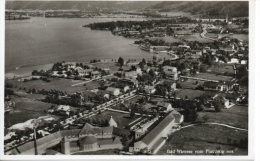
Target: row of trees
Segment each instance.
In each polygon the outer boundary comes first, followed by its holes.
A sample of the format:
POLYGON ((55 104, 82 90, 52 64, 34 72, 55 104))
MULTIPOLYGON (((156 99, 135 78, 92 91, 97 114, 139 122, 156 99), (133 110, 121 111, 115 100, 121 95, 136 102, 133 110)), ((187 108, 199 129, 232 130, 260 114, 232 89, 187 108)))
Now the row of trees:
POLYGON ((170 19, 151 20, 145 21, 120 21, 102 22, 94 23, 87 25, 83 26, 86 27, 90 27, 91 29, 102 30, 108 30, 112 31, 117 28, 136 29, 136 30, 140 29, 144 29, 146 28, 150 29, 154 27, 158 26, 162 27, 163 25, 165 27, 170 24, 185 23, 195 23, 196 21, 191 19, 187 17, 181 17, 177 19, 174 18, 170 19))

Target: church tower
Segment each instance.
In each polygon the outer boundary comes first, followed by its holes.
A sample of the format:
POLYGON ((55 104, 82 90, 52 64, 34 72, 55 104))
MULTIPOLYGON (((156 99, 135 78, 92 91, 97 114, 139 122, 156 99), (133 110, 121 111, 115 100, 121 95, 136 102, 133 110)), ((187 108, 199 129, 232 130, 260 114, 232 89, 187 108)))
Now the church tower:
POLYGON ((111 115, 109 122, 109 126, 112 127, 117 127, 117 123, 116 122, 111 115))
POLYGON ((62 139, 61 144, 61 152, 64 154, 70 154, 70 143, 68 139, 67 140, 66 136, 62 139))

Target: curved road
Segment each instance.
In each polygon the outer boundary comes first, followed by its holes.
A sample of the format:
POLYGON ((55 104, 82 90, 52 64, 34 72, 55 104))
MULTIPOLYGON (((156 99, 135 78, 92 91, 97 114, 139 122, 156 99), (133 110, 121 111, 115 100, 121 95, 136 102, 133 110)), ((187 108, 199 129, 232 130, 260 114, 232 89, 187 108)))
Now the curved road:
POLYGON ((216 39, 205 36, 207 32, 206 27, 203 27, 203 31, 200 35, 201 37, 207 39, 215 41, 218 39, 216 39))
POLYGON ((198 123, 185 126, 181 127, 180 130, 186 128, 198 125, 217 125, 226 127, 237 130, 244 131, 248 132, 248 129, 246 129, 240 128, 225 124, 219 123, 209 122, 207 123, 198 123))

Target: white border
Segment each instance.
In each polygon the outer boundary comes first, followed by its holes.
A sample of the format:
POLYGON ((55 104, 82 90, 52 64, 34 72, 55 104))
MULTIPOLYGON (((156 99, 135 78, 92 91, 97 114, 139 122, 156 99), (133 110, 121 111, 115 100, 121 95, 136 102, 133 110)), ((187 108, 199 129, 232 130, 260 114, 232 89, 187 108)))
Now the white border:
MULTIPOLYGON (((169 156, 160 155, 146 156, 133 156, 107 155, 101 156, 96 155, 70 156, 72 155, 64 156, 49 156, 21 155, 17 155, 11 156, 3 155, 3 144, 4 130, 1 130, 0 139, 0 160, 104 160, 121 159, 125 160, 130 159, 146 160, 144 159, 163 160, 199 160, 203 159, 208 160, 254 160, 254 152, 255 146, 260 146, 254 141, 259 140, 259 127, 257 132, 255 128, 260 126, 254 123, 254 118, 260 119, 258 115, 259 109, 257 105, 257 97, 259 100, 259 93, 257 94, 255 93, 259 87, 259 83, 255 83, 260 81, 259 76, 257 72, 260 66, 258 61, 259 59, 259 49, 257 53, 254 47, 258 47, 257 46, 253 38, 257 38, 259 41, 259 37, 254 35, 260 35, 257 31, 254 25, 256 21, 255 15, 255 11, 257 11, 259 17, 259 10, 255 10, 255 5, 258 4, 258 9, 260 1, 256 0, 249 0, 249 17, 250 22, 249 35, 249 44, 250 48, 249 53, 249 63, 250 61, 249 68, 250 69, 249 76, 250 80, 249 85, 249 96, 250 94, 249 103, 249 139, 248 156, 175 156, 177 155, 169 156), (258 135, 254 133, 258 132, 258 135), (254 136, 257 136, 256 140, 254 136)), ((1 78, 0 83, 2 90, 0 91, 1 101, 0 107, 2 108, 0 115, 0 126, 4 128, 4 100, 3 102, 4 94, 4 59, 4 47, 5 23, 4 19, 5 1, 1 0, 0 9, 0 41, 0 65, 1 63, 0 72, 1 78)), ((66 0, 55 0, 55 1, 68 1, 66 0)), ((258 20, 257 24, 259 29, 260 28, 258 20)), ((133 1, 143 1, 141 0, 130 0, 133 1)), ((194 1, 192 0, 181 0, 184 1, 194 1)), ((238 1, 247 1, 245 0, 235 0, 238 1)), ((87 0, 80 0, 83 1, 89 1, 87 0)), ((152 1, 158 1, 156 0, 149 0, 152 1)), ((221 0, 224 1, 230 1, 228 0, 221 0)), ((26 0, 29 1, 34 1, 32 0, 26 0)), ((73 0, 76 1, 81 1, 79 0, 73 0)), ((98 0, 101 1, 106 1, 104 0, 98 0)), ((206 0, 200 0, 203 1, 208 1, 206 0)), ((54 1, 54 0, 49 0, 50 1, 54 1)), ((45 0, 38 0, 43 1, 45 0)), ((121 0, 114 0, 119 1, 121 0)), ((93 1, 99 1, 95 0, 93 1)))

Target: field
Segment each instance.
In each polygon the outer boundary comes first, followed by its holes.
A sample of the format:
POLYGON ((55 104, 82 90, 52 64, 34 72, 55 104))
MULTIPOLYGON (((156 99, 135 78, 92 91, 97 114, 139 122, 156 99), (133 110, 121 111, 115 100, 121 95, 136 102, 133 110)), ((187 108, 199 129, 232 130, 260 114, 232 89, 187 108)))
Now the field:
POLYGON ((188 79, 182 82, 180 82, 181 87, 185 89, 188 89, 186 88, 190 89, 194 89, 199 85, 204 85, 202 84, 206 81, 192 80, 194 79, 188 79))
POLYGON ((249 38, 248 34, 223 34, 219 35, 222 37, 226 36, 231 38, 235 38, 240 40, 247 41, 249 40, 249 38))
POLYGON ((235 130, 230 128, 225 127, 216 125, 197 125, 191 127, 185 128, 172 134, 169 138, 167 142, 160 150, 157 154, 162 154, 167 155, 167 150, 176 150, 178 149, 183 150, 187 150, 192 152, 192 154, 188 154, 186 153, 182 154, 178 153, 172 155, 210 155, 206 151, 206 149, 211 150, 224 150, 224 155, 247 155, 247 148, 241 145, 242 141, 246 143, 247 142, 248 134, 247 132, 235 130), (196 150, 201 150, 202 153, 198 154, 194 154, 196 150))
POLYGON ((200 73, 195 76, 195 77, 199 78, 212 80, 219 81, 228 81, 232 79, 232 77, 228 76, 221 75, 208 73, 200 73))
POLYGON ((210 43, 214 41, 207 39, 201 37, 199 33, 193 33, 195 34, 182 36, 180 38, 186 41, 197 41, 201 43, 210 43))
POLYGON ((233 66, 232 65, 222 64, 215 64, 211 66, 207 71, 221 74, 227 73, 228 74, 234 74, 233 66))
POLYGON ((5 114, 5 126, 8 127, 9 127, 17 123, 23 122, 28 120, 30 119, 37 118, 41 116, 48 115, 43 111, 46 110, 51 106, 51 104, 38 101, 26 98, 17 97, 12 99, 16 102, 16 105, 14 110, 15 111, 8 114, 5 114))
POLYGON ((76 86, 71 86, 78 83, 85 82, 81 80, 66 79, 52 78, 49 80, 51 80, 50 82, 46 82, 41 80, 33 80, 26 82, 19 82, 16 80, 8 80, 8 82, 9 82, 14 85, 14 86, 19 88, 19 87, 31 89, 33 88, 38 89, 44 89, 49 90, 54 89, 62 91, 65 91, 69 93, 80 92, 82 92, 86 90, 89 90, 98 88, 99 84, 97 83, 99 82, 93 81, 83 84, 76 86))
POLYGON ((153 40, 162 40, 166 42, 167 43, 181 42, 182 42, 180 39, 169 36, 164 36, 166 37, 153 37, 148 39, 153 40))
POLYGON ((224 109, 220 112, 198 112, 198 116, 197 121, 201 120, 206 119, 206 122, 213 122, 222 123, 237 127, 242 128, 248 129, 248 107, 246 106, 242 106, 236 105, 228 109, 224 109))
MULTIPOLYGON (((119 71, 117 70, 121 67, 119 66, 117 66, 115 62, 102 62, 98 63, 93 63, 92 65, 99 68, 109 68, 111 73, 113 73, 117 71, 119 71)), ((128 66, 124 66, 122 67, 124 70, 128 70, 130 68, 128 66)))
POLYGON ((218 34, 210 33, 206 33, 205 36, 211 38, 217 39, 218 38, 218 34))
POLYGON ((177 91, 176 92, 176 97, 182 98, 185 99, 183 98, 188 97, 188 99, 193 99, 202 95, 206 92, 205 91, 197 90, 185 89, 181 89, 177 91))

